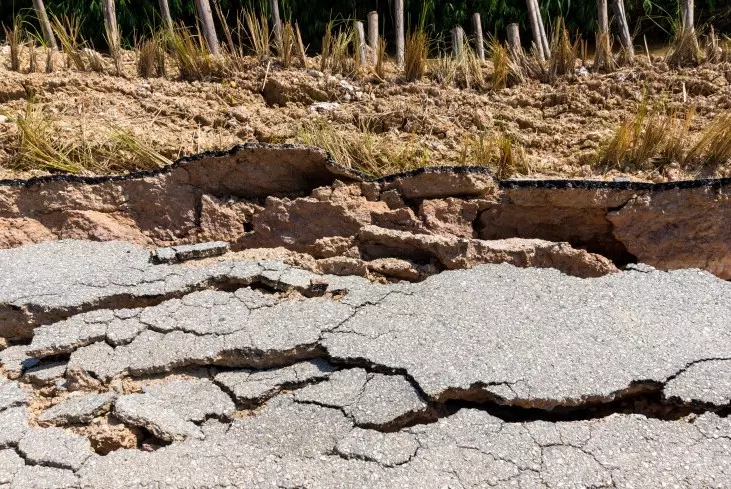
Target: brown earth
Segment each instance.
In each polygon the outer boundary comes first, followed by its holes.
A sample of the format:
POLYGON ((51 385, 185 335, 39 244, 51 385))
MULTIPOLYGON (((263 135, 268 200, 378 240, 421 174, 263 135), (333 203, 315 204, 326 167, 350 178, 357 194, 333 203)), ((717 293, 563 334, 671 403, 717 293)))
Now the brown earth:
MULTIPOLYGON (((18 129, 13 121, 31 100, 51 121, 51 132, 65 141, 87 141, 91 146, 103 144, 112 126, 127 131, 170 159, 212 149, 227 149, 237 143, 256 141, 274 143, 297 142, 307 138, 302 126, 324 124, 343 136, 365 141, 369 138, 391 156, 389 172, 411 166, 476 163, 475 141, 506 135, 523 149, 528 167, 514 169, 519 175, 540 178, 553 176, 610 179, 623 173, 595 165, 597 148, 623 120, 635 113, 643 100, 663 104, 668 112, 684 111, 693 106, 697 114, 691 128, 691 139, 716 116, 731 109, 731 66, 706 64, 698 68, 670 69, 660 57, 648 64, 641 55, 636 66, 608 74, 569 75, 551 85, 530 81, 515 87, 496 91, 446 87, 429 80, 406 84, 393 72, 381 83, 368 74, 349 79, 312 70, 287 69, 249 59, 245 68, 222 80, 206 82, 156 78, 142 79, 135 75, 134 53, 125 52, 124 77, 67 70, 59 53, 54 74, 9 72, 8 54, 0 55, 0 109, 5 116, 0 123, 0 178, 40 174, 43 170, 18 167, 18 129), (336 102, 335 109, 316 108, 313 103, 336 102)), ((666 181, 701 176, 731 176, 730 164, 712 168, 670 166, 628 169, 628 176, 639 180, 666 181)), ((489 61, 483 69, 488 80, 492 68, 489 61)))
POLYGON ((445 269, 466 268, 482 263, 508 262, 518 266, 552 267, 573 275, 588 277, 615 272, 616 266, 638 261, 664 269, 698 267, 724 278, 731 278, 731 210, 728 179, 667 184, 577 182, 494 181, 484 169, 465 167, 424 169, 373 180, 335 164, 323 150, 304 146, 274 146, 251 144, 217 155, 202 155, 156 172, 125 177, 52 177, 0 185, 0 247, 67 238, 99 240, 121 239, 149 247, 216 240, 230 240, 235 251, 282 248, 294 253, 292 259, 313 269, 329 273, 366 275, 371 273, 399 279, 416 280, 445 269))

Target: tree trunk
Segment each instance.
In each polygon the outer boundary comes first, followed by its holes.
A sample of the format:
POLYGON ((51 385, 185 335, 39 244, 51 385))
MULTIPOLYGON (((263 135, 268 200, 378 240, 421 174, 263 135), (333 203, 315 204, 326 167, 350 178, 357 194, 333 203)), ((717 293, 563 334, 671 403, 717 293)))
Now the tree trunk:
POLYGON ((682 0, 681 4, 682 10, 682 26, 684 30, 694 30, 694 0, 682 0))
POLYGON ((532 0, 527 0, 527 5, 533 38, 537 56, 541 61, 545 61, 546 57, 544 52, 543 45, 537 12, 536 9, 536 3, 532 0))
POLYGON ((365 36, 365 31, 363 23, 359 21, 356 21, 355 24, 357 39, 358 60, 359 66, 364 67, 367 61, 367 55, 366 57, 367 48, 365 36))
POLYGON ((396 58, 398 67, 403 69, 404 63, 405 33, 404 28, 404 0, 395 0, 395 19, 396 41, 396 58))
POLYGON ((625 11, 624 0, 612 0, 612 7, 619 26, 619 37, 626 54, 628 62, 633 62, 634 58, 634 49, 629 29, 626 18, 625 11))
POLYGON ((57 45, 55 37, 46 11, 43 0, 33 0, 33 5, 42 28, 46 45, 54 50, 57 50, 57 45))
POLYGON ((508 46, 512 56, 515 58, 522 56, 523 52, 521 43, 520 36, 519 24, 515 23, 507 25, 507 38, 508 46))
POLYGON ((456 26, 451 30, 452 41, 452 45, 453 53, 455 57, 459 57, 463 54, 464 50, 464 31, 461 26, 456 26))
POLYGON ((280 16, 279 9, 278 0, 270 0, 270 4, 274 26, 275 40, 277 46, 282 46, 282 24, 280 16))
POLYGON ((219 44, 213 19, 212 12, 209 0, 195 0, 199 19, 203 29, 203 33, 208 47, 212 55, 219 55, 219 44))
POLYGON ((538 0, 533 0, 535 5, 537 18, 541 35, 541 42, 543 43, 543 47, 544 53, 547 58, 550 58, 551 54, 550 44, 546 34, 544 22, 543 22, 539 5, 538 0))
POLYGON ((483 34, 482 26, 481 21, 481 17, 479 13, 474 13, 472 18, 473 22, 473 28, 475 33, 475 37, 476 51, 480 60, 483 61, 485 60, 485 54, 483 34))
POLYGON ((597 0, 598 18, 598 22, 599 34, 603 35, 607 33, 609 29, 608 10, 608 5, 607 0, 597 0))
POLYGON ((116 16, 115 0, 103 0, 102 7, 106 29, 110 51, 113 55, 118 52, 120 44, 119 34, 116 16))
POLYGON ((378 18, 378 14, 375 10, 368 13, 368 44, 370 48, 371 56, 371 64, 375 65, 376 61, 376 55, 378 47, 378 36, 379 38, 378 29, 379 25, 378 18))
POLYGON ((159 0, 159 5, 162 19, 164 25, 166 29, 172 29, 173 23, 168 3, 168 0, 159 0))

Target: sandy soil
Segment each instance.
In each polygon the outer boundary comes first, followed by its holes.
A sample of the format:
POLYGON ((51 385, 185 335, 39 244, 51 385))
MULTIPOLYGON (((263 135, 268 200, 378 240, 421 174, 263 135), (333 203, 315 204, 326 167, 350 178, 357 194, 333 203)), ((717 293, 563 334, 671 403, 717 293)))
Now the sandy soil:
MULTIPOLYGON (((473 149, 480 138, 510 137, 521 149, 529 166, 517 174, 533 178, 572 177, 609 179, 623 175, 642 180, 663 181, 705 176, 731 176, 731 164, 709 169, 682 168, 676 163, 661 169, 629 169, 627 174, 595 165, 597 148, 612 135, 620 122, 634 114, 640 103, 663 104, 667 111, 684 111, 694 105, 697 114, 691 128, 691 139, 715 117, 731 109, 731 64, 704 65, 699 68, 672 70, 657 56, 650 64, 641 55, 637 65, 609 74, 578 74, 565 77, 552 86, 532 81, 500 91, 446 88, 431 80, 405 84, 395 74, 383 83, 368 75, 344 80, 315 70, 287 69, 250 59, 245 70, 221 81, 191 82, 157 78, 143 79, 135 74, 134 53, 125 53, 125 77, 67 70, 59 53, 55 73, 31 73, 10 71, 7 49, 0 56, 0 122, 0 178, 25 177, 44 172, 16 168, 20 134, 13 118, 25 111, 29 100, 47 114, 54 130, 64 138, 103 141, 113 126, 130 132, 170 159, 206 150, 227 149, 238 142, 257 141, 278 143, 303 141, 303 126, 331 123, 338 132, 357 138, 374 137, 378 145, 391 148, 394 155, 406 151, 418 156, 419 164, 475 164, 473 149), (338 105, 317 110, 317 102, 334 102, 338 105)), ((493 71, 489 61, 484 68, 486 77, 493 71)))

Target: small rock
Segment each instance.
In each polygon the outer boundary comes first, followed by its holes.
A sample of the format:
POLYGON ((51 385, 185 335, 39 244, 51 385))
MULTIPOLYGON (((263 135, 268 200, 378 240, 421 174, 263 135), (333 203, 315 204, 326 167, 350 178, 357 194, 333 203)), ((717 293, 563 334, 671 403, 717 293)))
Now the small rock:
POLYGON ((316 102, 309 106, 308 109, 311 112, 329 112, 338 109, 340 106, 340 104, 336 102, 316 102))
POLYGON ((32 428, 23 436, 18 445, 19 452, 25 457, 26 461, 35 464, 78 470, 81 466, 93 453, 88 439, 82 436, 71 433, 61 428, 32 428))
POLYGON ((25 373, 24 378, 31 382, 33 384, 39 386, 44 386, 52 384, 58 379, 65 376, 67 362, 55 362, 49 364, 41 365, 31 368, 25 373))
POLYGON ((151 396, 143 394, 131 394, 120 397, 114 404, 114 415, 123 422, 146 429, 159 439, 170 442, 183 440, 188 437, 203 439, 203 434, 199 427, 191 422, 186 420, 179 414, 162 401, 158 400, 151 396))
POLYGON ((230 242, 214 242, 159 248, 152 253, 152 260, 157 263, 173 263, 196 259, 200 259, 223 255, 229 251, 230 247, 230 242))
POLYGON ((103 394, 91 394, 68 398, 44 412, 39 418, 40 421, 56 424, 87 423, 91 422, 94 418, 109 408, 116 396, 110 392, 103 394))

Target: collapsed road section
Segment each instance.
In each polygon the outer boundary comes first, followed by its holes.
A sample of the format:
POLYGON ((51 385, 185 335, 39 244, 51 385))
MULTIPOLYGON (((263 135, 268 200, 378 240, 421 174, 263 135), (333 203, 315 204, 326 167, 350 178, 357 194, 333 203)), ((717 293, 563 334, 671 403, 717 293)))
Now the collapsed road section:
POLYGON ((665 272, 642 264, 592 278, 575 277, 551 268, 520 268, 507 263, 477 265, 468 270, 445 270, 417 282, 379 283, 357 276, 319 274, 272 259, 248 259, 222 245, 151 251, 128 243, 63 240, 0 251, 0 308, 3 315, 0 352, 0 486, 69 488, 162 487, 649 487, 726 488, 731 478, 731 283, 698 268, 665 272))
POLYGON ((306 146, 247 144, 223 153, 198 155, 158 170, 111 177, 41 177, 29 180, 0 182, 0 248, 60 239, 121 240, 147 246, 187 244, 221 240, 231 242, 234 250, 281 248, 300 256, 292 259, 316 272, 378 276, 417 281, 446 269, 466 268, 481 263, 507 262, 519 266, 553 267, 581 277, 594 277, 616 272, 616 268, 639 261, 664 270, 699 267, 725 279, 731 278, 731 178, 657 184, 625 182, 570 181, 495 181, 483 167, 436 167, 375 179, 338 165, 322 150, 306 146))

